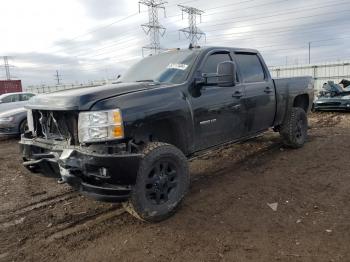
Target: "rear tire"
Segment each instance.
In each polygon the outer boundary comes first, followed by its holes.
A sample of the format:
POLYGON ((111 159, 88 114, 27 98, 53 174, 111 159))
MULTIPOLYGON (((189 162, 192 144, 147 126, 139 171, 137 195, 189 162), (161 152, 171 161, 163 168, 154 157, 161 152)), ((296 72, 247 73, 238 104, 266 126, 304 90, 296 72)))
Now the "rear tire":
POLYGON ((136 185, 133 187, 130 199, 123 204, 125 209, 131 214, 139 219, 149 222, 159 222, 173 215, 187 192, 189 185, 189 176, 188 163, 184 154, 177 148, 169 144, 158 142, 153 142, 147 144, 142 151, 143 157, 140 164, 137 176, 136 185))
POLYGON ((280 134, 284 145, 291 148, 301 148, 305 144, 307 137, 308 125, 308 121, 306 112, 301 108, 293 107, 286 117, 284 122, 280 130, 280 134))

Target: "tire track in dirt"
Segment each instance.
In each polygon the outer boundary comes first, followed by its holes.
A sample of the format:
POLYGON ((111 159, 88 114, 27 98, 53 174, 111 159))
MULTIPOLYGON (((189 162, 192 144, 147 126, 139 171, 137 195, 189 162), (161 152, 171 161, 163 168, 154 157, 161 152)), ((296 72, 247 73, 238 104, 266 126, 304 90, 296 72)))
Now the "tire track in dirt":
POLYGON ((127 212, 121 207, 111 209, 104 212, 83 218, 81 220, 71 223, 59 225, 55 227, 53 231, 46 235, 46 242, 49 243, 54 241, 68 236, 75 233, 88 229, 105 221, 110 219, 115 218, 127 212))
MULTIPOLYGON (((6 221, 12 218, 20 215, 24 215, 27 213, 35 210, 44 208, 48 206, 57 204, 63 201, 66 201, 73 198, 77 196, 77 193, 73 191, 69 191, 62 194, 57 195, 48 197, 48 198, 32 203, 29 204, 16 209, 0 211, 0 223, 4 221, 6 221)), ((0 226, 1 228, 1 223, 0 226)))
MULTIPOLYGON (((35 237, 30 239, 26 236, 16 241, 9 239, 6 242, 6 250, 0 250, 0 254, 6 254, 6 256, 18 256, 7 251, 16 250, 16 252, 24 253, 28 250, 32 248, 33 242, 35 242, 37 246, 44 246, 53 242, 60 239, 70 236, 70 235, 86 231, 106 221, 117 217, 125 213, 125 211, 120 205, 115 207, 109 208, 96 213, 92 212, 85 213, 78 217, 75 217, 74 221, 65 220, 53 226, 47 227, 38 227, 34 228, 34 225, 29 225, 24 226, 30 230, 30 235, 35 237)), ((17 226, 14 224, 5 229, 11 230, 11 228, 17 226)), ((34 216, 38 216, 40 214, 33 214, 34 216)), ((24 223, 26 222, 24 219, 24 223)))

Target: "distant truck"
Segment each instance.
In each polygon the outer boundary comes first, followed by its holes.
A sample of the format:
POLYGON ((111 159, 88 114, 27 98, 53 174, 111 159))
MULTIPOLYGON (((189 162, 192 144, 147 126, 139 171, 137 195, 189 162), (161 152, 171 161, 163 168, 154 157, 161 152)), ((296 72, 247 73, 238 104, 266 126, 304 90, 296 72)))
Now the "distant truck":
POLYGON ((22 92, 22 85, 21 80, 0 80, 0 96, 1 94, 17 92, 22 92))
POLYGON ((207 47, 171 51, 145 58, 129 69, 119 81, 111 85, 59 92, 34 97, 28 106, 28 131, 22 136, 20 144, 25 166, 32 172, 59 178, 77 190, 98 200, 114 202, 122 202, 130 213, 143 220, 153 222, 162 220, 173 214, 189 188, 189 172, 187 159, 200 155, 208 149, 229 143, 243 141, 261 134, 271 127, 281 134, 282 142, 287 146, 293 148, 302 147, 306 141, 308 126, 307 116, 313 101, 313 81, 311 77, 272 79, 261 55, 257 50, 225 47, 207 47))

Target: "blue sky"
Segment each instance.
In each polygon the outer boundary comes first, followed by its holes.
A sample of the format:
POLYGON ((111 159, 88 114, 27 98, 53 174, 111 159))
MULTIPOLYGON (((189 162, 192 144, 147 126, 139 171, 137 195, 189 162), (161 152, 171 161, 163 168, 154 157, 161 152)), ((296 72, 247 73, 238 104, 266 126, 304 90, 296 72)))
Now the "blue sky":
MULTIPOLYGON (((112 77, 121 73, 142 56, 141 50, 142 46, 148 45, 148 39, 139 25, 148 21, 147 9, 143 7, 140 14, 137 0, 33 0, 29 1, 19 0, 0 0, 0 10, 6 10, 0 17, 0 30, 2 34, 0 44, 0 55, 11 55, 12 74, 23 80, 24 85, 41 84, 55 84, 54 71, 59 70, 64 83, 84 82, 112 77)), ((177 4, 183 3, 203 10, 202 23, 197 24, 206 34, 206 42, 202 39, 200 45, 213 45, 258 48, 270 66, 278 65, 306 63, 308 59, 308 43, 311 42, 311 52, 312 62, 320 62, 350 59, 350 30, 350 2, 346 0, 220 0, 213 1, 205 0, 170 0, 166 5, 166 18, 161 11, 159 15, 160 23, 168 29, 161 41, 163 48, 188 47, 187 41, 184 36, 179 37, 178 30, 187 26, 187 20, 182 18, 177 4)), ((0 78, 5 76, 1 70, 0 78)))

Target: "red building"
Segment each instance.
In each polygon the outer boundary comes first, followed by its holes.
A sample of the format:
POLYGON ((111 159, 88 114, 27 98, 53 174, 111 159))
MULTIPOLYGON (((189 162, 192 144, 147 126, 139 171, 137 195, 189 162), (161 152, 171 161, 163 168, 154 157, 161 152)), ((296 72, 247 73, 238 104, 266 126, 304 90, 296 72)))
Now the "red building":
POLYGON ((22 92, 22 85, 21 80, 0 80, 0 95, 5 93, 22 92))

